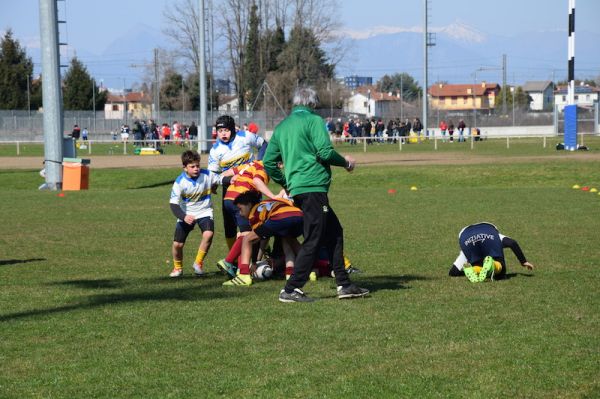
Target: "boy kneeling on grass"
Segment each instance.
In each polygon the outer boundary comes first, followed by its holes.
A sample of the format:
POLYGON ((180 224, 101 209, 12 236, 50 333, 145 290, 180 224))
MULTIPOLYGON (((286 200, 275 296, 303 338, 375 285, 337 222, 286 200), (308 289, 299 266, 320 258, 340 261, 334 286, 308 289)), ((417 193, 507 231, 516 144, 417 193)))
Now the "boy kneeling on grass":
POLYGON ((300 246, 297 237, 303 234, 303 212, 290 201, 282 198, 277 198, 260 201, 261 194, 255 191, 248 191, 235 198, 234 203, 238 208, 241 216, 249 220, 252 230, 243 237, 238 274, 230 280, 222 284, 228 286, 251 286, 252 280, 250 266, 252 251, 252 245, 262 239, 278 236, 296 253, 300 246))
POLYGON ((506 275, 506 263, 503 251, 503 248, 510 248, 518 259, 522 266, 532 271, 535 267, 527 260, 517 241, 500 233, 497 228, 493 224, 485 222, 481 222, 464 227, 459 233, 459 244, 461 251, 451 267, 448 274, 453 277, 460 276, 466 276, 472 283, 482 282, 489 277, 492 279, 503 279, 506 275))
POLYGON ((169 277, 181 277, 183 273, 182 263, 183 259, 183 248, 189 233, 198 225, 202 233, 202 238, 193 266, 195 276, 201 276, 205 274, 203 263, 205 257, 211 245, 214 232, 214 225, 213 210, 211 198, 211 189, 213 185, 221 184, 229 184, 233 178, 230 176, 224 177, 208 170, 200 169, 200 154, 195 151, 188 150, 182 153, 181 158, 184 171, 176 179, 171 190, 170 201, 170 209, 177 219, 172 248, 173 263, 174 267, 169 277))

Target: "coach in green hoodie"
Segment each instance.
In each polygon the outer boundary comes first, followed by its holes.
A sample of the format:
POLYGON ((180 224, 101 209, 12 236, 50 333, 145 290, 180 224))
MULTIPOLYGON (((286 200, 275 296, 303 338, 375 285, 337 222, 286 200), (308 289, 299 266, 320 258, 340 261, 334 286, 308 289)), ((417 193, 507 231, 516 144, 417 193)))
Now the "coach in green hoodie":
POLYGON ((295 90, 292 113, 277 126, 271 139, 263 160, 265 169, 272 179, 286 189, 296 205, 302 209, 304 216, 304 240, 295 260, 293 272, 279 296, 280 302, 312 302, 313 298, 309 297, 300 289, 305 285, 321 247, 327 248, 336 279, 338 298, 342 299, 365 296, 370 292, 353 284, 344 268, 343 253, 343 229, 329 202, 327 195, 331 181, 331 166, 340 166, 351 172, 355 165, 355 160, 349 156, 344 157, 335 151, 332 145, 323 119, 312 111, 318 105, 318 98, 314 89, 309 87, 300 87, 295 90), (279 163, 283 164, 283 171, 279 167, 279 163))

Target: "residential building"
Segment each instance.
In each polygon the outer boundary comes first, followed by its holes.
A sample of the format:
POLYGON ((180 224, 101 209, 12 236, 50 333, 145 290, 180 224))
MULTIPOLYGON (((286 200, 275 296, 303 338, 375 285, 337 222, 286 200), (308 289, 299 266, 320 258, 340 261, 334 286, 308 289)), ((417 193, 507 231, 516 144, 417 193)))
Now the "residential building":
POLYGON ((229 114, 237 114, 239 110, 239 100, 237 95, 230 95, 228 96, 224 95, 220 95, 219 98, 218 111, 223 112, 229 114))
POLYGON ((404 109, 401 108, 401 102, 400 95, 390 92, 385 93, 376 90, 375 86, 362 86, 351 92, 351 96, 345 100, 343 109, 345 113, 364 115, 369 118, 374 116, 387 118, 394 117, 400 117, 403 110, 414 113, 414 107, 403 102, 402 105, 404 109))
POLYGON ((490 83, 482 82, 478 84, 447 84, 441 83, 430 86, 428 91, 430 108, 453 111, 471 110, 475 109, 480 110, 493 110, 495 107, 495 100, 500 90, 500 86, 496 83, 490 83))
MULTIPOLYGON (((587 108, 594 108, 594 103, 599 101, 599 97, 600 89, 582 84, 582 85, 575 86, 575 103, 578 107, 587 108)), ((568 86, 559 86, 554 93, 555 104, 559 111, 562 111, 567 104, 568 86)))
POLYGON ((554 103, 554 84, 550 81, 527 81, 522 87, 523 91, 527 93, 531 97, 530 108, 533 111, 551 111, 554 103))
POLYGON ((152 118, 152 112, 153 108, 152 101, 152 97, 150 93, 147 93, 143 92, 127 92, 124 94, 117 94, 109 93, 105 105, 105 119, 148 119, 152 118), (127 110, 127 115, 125 115, 125 110, 127 110))

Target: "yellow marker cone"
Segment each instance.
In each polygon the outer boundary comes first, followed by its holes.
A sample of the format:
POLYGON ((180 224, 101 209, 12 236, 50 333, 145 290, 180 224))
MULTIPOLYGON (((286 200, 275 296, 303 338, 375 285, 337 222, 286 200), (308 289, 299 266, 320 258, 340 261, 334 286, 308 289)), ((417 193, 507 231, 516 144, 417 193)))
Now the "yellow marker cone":
POLYGON ((576 184, 572 186, 572 189, 580 189, 580 186, 576 184))
POLYGON ((411 186, 410 190, 413 191, 417 191, 418 190, 416 186, 411 186))
POLYGON ((598 192, 597 188, 592 188, 591 187, 590 192, 595 192, 593 193, 598 192))

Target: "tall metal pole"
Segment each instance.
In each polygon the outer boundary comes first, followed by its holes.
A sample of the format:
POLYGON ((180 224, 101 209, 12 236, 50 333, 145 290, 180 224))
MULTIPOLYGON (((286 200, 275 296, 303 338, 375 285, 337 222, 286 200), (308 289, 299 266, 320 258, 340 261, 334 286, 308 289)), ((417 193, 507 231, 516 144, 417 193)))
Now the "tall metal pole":
POLYGON ((96 108, 95 89, 95 80, 96 79, 92 78, 92 85, 93 97, 92 101, 93 109, 93 118, 94 116, 93 125, 93 132, 95 135, 96 131, 96 108))
POLYGON ((62 190, 63 127, 63 114, 60 75, 60 65, 58 35, 58 20, 56 0, 40 0, 40 30, 42 57, 43 120, 44 140, 45 172, 46 181, 43 187, 50 190, 62 190))
POLYGON ((428 88, 428 0, 423 0, 424 11, 423 28, 423 55, 424 59, 423 66, 423 76, 424 76, 423 80, 422 113, 422 123, 425 131, 424 132, 426 137, 428 136, 427 131, 428 133, 428 96, 427 92, 428 88))
POLYGON ((575 83, 574 78, 575 56, 575 0, 569 0, 568 43, 568 99, 567 104, 564 109, 564 135, 565 149, 567 150, 574 151, 577 147, 577 106, 575 103, 575 83))
POLYGON ((160 96, 159 77, 158 50, 156 47, 154 50, 154 98, 155 116, 154 114, 155 122, 158 124, 160 120, 160 96))
POLYGON ((507 115, 507 101, 506 82, 507 80, 506 75, 507 71, 506 66, 507 66, 506 59, 506 54, 503 54, 503 61, 502 65, 503 77, 502 75, 503 80, 502 85, 503 99, 503 115, 507 115))
POLYGON ((401 74, 400 77, 400 120, 402 121, 404 120, 403 111, 403 74, 401 74))
MULTIPOLYGON (((204 0, 199 0, 199 42, 200 72, 200 105, 199 103, 200 111, 200 119, 199 124, 201 134, 200 137, 206 140, 210 140, 210 133, 208 129, 206 108, 207 102, 206 94, 207 88, 206 76, 205 45, 205 4, 204 0)), ((208 150, 207 141, 201 141, 199 144, 201 152, 208 150)))
POLYGON ((575 0, 569 0, 569 21, 568 44, 568 100, 567 104, 571 105, 575 104, 575 88, 574 75, 575 53, 575 0))

